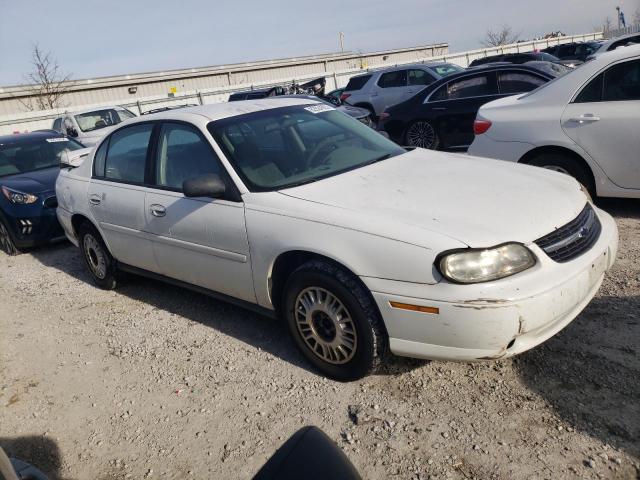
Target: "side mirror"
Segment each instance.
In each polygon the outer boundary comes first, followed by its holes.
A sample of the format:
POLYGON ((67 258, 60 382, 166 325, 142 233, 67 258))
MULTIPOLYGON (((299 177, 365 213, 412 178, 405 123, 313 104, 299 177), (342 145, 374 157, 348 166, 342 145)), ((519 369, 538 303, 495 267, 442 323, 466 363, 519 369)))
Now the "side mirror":
POLYGON ((75 137, 74 138, 78 136, 78 133, 76 129, 72 127, 66 127, 66 134, 71 137, 75 137))
POLYGON ((74 150, 75 151, 63 150, 60 154, 60 168, 76 168, 80 166, 84 161, 87 156, 92 152, 92 148, 82 148, 84 149, 74 150))
POLYGON ((191 179, 185 180, 183 183, 183 194, 187 197, 197 197, 222 198, 225 194, 226 188, 224 183, 218 174, 207 174, 191 179))

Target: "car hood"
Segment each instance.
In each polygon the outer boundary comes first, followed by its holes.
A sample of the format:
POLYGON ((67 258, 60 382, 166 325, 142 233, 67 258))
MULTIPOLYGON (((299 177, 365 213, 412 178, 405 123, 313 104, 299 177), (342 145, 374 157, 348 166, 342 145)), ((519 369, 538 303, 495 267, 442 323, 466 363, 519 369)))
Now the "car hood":
POLYGON ((55 166, 50 168, 8 176, 0 178, 0 185, 26 193, 38 194, 39 193, 53 190, 60 170, 59 166, 55 166))
POLYGON ((403 155, 313 183, 280 191, 288 196, 340 209, 342 213, 336 218, 357 218, 357 229, 365 228, 374 234, 381 230, 386 237, 392 232, 395 238, 428 247, 429 237, 416 238, 416 230, 434 232, 457 240, 471 247, 488 247, 511 241, 529 243, 574 219, 584 207, 587 200, 578 183, 568 176, 540 168, 508 162, 416 149, 403 155), (412 238, 403 238, 403 228, 385 228, 385 226, 407 225, 412 238), (344 210, 357 214, 344 216, 344 210))

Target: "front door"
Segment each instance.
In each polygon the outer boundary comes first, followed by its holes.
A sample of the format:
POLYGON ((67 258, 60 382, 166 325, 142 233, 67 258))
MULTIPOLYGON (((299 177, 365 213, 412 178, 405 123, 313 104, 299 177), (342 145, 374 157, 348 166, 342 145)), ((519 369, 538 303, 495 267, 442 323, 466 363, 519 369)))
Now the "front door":
POLYGON ((567 105, 562 117, 562 127, 565 133, 591 156, 601 167, 609 179, 622 188, 640 189, 640 59, 617 63, 597 76, 578 94, 573 102, 567 105))
POLYGON ((153 169, 154 187, 147 193, 145 203, 145 215, 160 273, 169 277, 248 301, 255 302, 248 241, 245 223, 244 206, 242 202, 227 199, 187 198, 182 193, 183 181, 207 174, 218 174, 224 178, 223 168, 208 142, 196 127, 189 124, 168 122, 162 124, 159 134, 153 169))

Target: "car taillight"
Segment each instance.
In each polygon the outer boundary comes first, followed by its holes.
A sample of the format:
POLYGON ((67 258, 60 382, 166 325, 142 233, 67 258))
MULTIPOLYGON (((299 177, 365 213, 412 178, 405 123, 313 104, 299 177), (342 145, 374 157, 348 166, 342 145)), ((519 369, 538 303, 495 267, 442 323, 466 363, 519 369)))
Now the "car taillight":
POLYGON ((343 102, 345 102, 351 95, 352 94, 344 93, 340 96, 340 101, 343 102))
POLYGON ((491 126, 492 126, 492 122, 488 120, 484 119, 476 119, 474 122, 474 133, 475 135, 479 135, 483 134, 488 131, 491 126))

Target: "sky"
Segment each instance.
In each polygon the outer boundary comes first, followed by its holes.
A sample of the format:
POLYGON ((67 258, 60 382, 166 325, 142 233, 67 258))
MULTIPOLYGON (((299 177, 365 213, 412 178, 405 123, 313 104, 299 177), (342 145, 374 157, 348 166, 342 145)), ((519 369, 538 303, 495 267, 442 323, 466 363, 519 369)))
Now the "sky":
POLYGON ((326 0, 320 2, 283 0, 220 1, 212 0, 51 0, 0 0, 0 86, 24 83, 25 77, 31 70, 31 53, 34 43, 53 54, 63 71, 76 79, 233 63, 339 51, 339 31, 344 32, 345 50, 364 52, 446 42, 452 52, 478 48, 487 31, 508 23, 525 40, 559 29, 568 34, 592 32, 608 16, 617 25, 615 7, 620 4, 629 22, 640 7, 640 0, 326 0))

